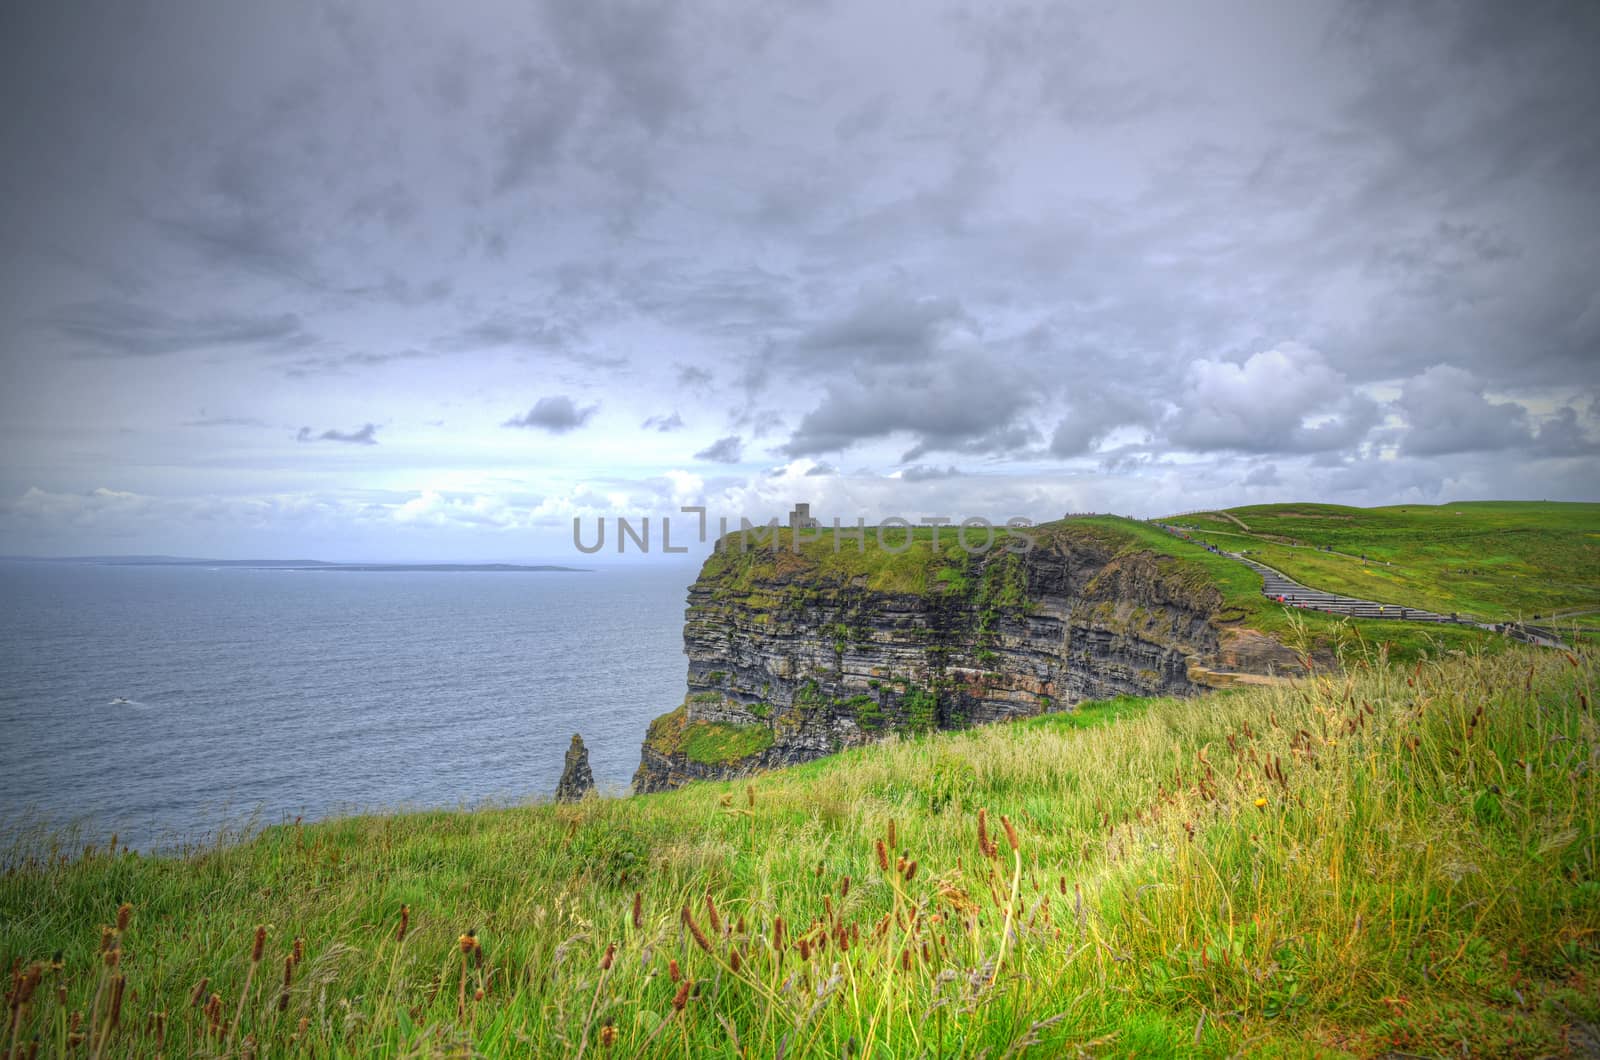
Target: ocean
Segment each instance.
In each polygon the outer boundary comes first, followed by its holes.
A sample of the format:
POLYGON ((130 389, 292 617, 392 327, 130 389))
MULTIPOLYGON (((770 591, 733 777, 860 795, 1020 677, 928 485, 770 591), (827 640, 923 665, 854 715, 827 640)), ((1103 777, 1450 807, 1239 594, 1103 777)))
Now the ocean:
POLYGON ((694 567, 678 564, 565 572, 346 572, 0 562, 0 831, 76 828, 83 840, 103 844, 113 831, 134 849, 158 850, 288 820, 359 812, 519 803, 552 795, 573 732, 583 733, 598 786, 608 794, 626 791, 649 720, 680 703, 686 683, 681 624, 694 567))

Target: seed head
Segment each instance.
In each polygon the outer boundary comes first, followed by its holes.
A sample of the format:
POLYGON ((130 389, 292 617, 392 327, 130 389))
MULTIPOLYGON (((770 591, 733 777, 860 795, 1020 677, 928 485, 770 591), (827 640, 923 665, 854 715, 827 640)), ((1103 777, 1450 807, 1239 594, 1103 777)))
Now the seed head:
POLYGON ((130 903, 122 903, 119 907, 117 912, 116 929, 120 934, 127 931, 130 922, 133 908, 130 903))
POLYGON ((989 834, 986 808, 980 808, 978 812, 977 824, 979 845, 981 854, 985 857, 992 859, 997 856, 998 851, 997 847, 992 841, 989 834))
POLYGON ((669 976, 671 981, 675 983, 679 982, 683 978, 677 959, 671 959, 669 962, 669 976))
POLYGON ((880 838, 875 841, 875 850, 878 863, 881 871, 886 872, 889 870, 889 863, 887 851, 884 841, 880 838))
POLYGON ((615 957, 616 949, 615 942, 608 944, 600 963, 600 969, 603 971, 609 971, 613 964, 615 957))
POLYGON ((712 952, 711 944, 701 929, 695 921, 689 907, 686 905, 682 907, 681 918, 684 924, 689 930, 697 945, 704 951, 708 953, 712 952))
POLYGON ((258 925, 255 931, 254 940, 251 955, 252 964, 259 963, 263 956, 267 932, 264 925, 258 925))
POLYGON ((616 1028, 613 1024, 607 1023, 601 1028, 600 1035, 600 1042, 603 1047, 609 1049, 614 1046, 618 1037, 618 1032, 616 1028))
POLYGON ((642 893, 637 891, 633 895, 631 915, 631 919, 633 926, 636 930, 642 929, 642 893))
POLYGON ((685 979, 680 983, 672 1001, 672 1005, 675 1011, 681 1012, 685 1007, 688 1001, 691 984, 689 980, 685 979))
POLYGON ((410 913, 408 904, 402 904, 400 911, 400 917, 399 924, 396 935, 396 942, 403 942, 406 936, 409 925, 409 917, 410 913))
POLYGON ((1010 848, 1014 851, 1020 850, 1020 843, 1018 835, 1013 825, 1007 816, 1001 815, 1001 822, 1006 835, 1010 848))
POLYGON ((707 891, 705 895, 705 904, 707 909, 708 919, 713 933, 722 934, 723 925, 711 893, 707 891))

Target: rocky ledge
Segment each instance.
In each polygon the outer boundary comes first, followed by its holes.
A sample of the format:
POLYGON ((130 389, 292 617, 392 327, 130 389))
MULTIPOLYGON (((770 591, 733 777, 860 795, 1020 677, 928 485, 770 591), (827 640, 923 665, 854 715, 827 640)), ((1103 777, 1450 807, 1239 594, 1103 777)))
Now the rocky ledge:
POLYGON ((684 642, 689 661, 686 699, 651 724, 632 786, 636 794, 666 790, 696 779, 721 779, 806 761, 901 732, 948 729, 1066 709, 1079 702, 1125 695, 1187 695, 1236 682, 1240 674, 1294 673, 1302 669, 1297 655, 1271 637, 1243 628, 1203 569, 1146 548, 1115 520, 1067 521, 1001 537, 988 552, 973 556, 959 549, 948 527, 935 548, 930 532, 920 530, 912 547, 897 555, 879 547, 870 529, 862 551, 846 536, 836 552, 831 532, 793 552, 787 530, 776 547, 725 537, 690 590, 684 642))

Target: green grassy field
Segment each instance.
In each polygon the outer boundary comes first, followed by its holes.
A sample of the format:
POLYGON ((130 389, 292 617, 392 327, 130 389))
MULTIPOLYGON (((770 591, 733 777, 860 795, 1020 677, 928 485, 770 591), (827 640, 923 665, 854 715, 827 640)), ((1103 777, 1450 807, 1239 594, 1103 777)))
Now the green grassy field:
POLYGON ((1600 609, 1600 504, 1533 502, 1472 502, 1437 506, 1407 505, 1368 509, 1301 503, 1245 507, 1163 520, 1190 529, 1198 538, 1235 552, 1247 548, 1256 558, 1313 587, 1378 601, 1478 616, 1487 621, 1550 619, 1552 615, 1600 609))
POLYGON ((363 817, 273 828, 241 844, 157 859, 24 835, 8 849, 0 889, 0 955, 14 975, 8 1040, 44 1055, 496 1055, 734 1057, 1165 1056, 1549 1056, 1595 1040, 1600 1014, 1600 742, 1593 656, 1515 649, 1399 666, 1352 658, 1344 674, 1187 700, 1112 703, 1010 725, 893 741, 736 784, 696 785, 660 796, 478 811, 363 817))
MULTIPOLYGON (((1283 607, 1262 595, 1262 577, 1236 560, 1207 551, 1201 544, 1177 538, 1150 524, 1116 516, 1099 516, 1069 520, 1065 527, 1094 527, 1123 538, 1125 550, 1145 549, 1176 560, 1191 583, 1215 585, 1223 594, 1229 619, 1275 636, 1305 653, 1322 652, 1333 654, 1379 646, 1394 660, 1412 660, 1437 657, 1450 651, 1469 650, 1498 651, 1506 642, 1474 628, 1383 620, 1356 620, 1315 611, 1283 607)), ((1195 534, 1196 541, 1206 541, 1209 535, 1195 534)))

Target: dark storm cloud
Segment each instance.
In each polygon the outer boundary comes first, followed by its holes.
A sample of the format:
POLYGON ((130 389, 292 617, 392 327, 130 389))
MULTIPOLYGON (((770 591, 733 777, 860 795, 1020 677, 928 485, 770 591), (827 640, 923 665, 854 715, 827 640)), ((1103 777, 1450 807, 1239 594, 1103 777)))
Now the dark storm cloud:
POLYGON ((678 385, 687 389, 700 390, 709 389, 713 382, 713 377, 709 370, 697 365, 678 365, 676 369, 676 377, 678 385))
POLYGON ((1174 444, 1194 451, 1231 450, 1249 453, 1306 452, 1348 448, 1359 443, 1380 418, 1375 401, 1350 392, 1342 373, 1330 366, 1320 352, 1295 344, 1286 344, 1253 355, 1242 363, 1200 360, 1190 365, 1176 413, 1167 425, 1166 438, 1174 444), (1320 422, 1308 427, 1308 418, 1319 418, 1320 422))
POLYGON ((1276 464, 1267 463, 1254 466, 1241 480, 1241 485, 1250 486, 1269 487, 1281 485, 1281 481, 1276 464))
POLYGON ((1528 445, 1532 439, 1527 409, 1516 402, 1492 402, 1485 395, 1483 386, 1468 371, 1448 365, 1436 365, 1405 383, 1397 405, 1410 426, 1403 439, 1403 450, 1409 455, 1434 456, 1509 449, 1528 445))
POLYGON ((566 349, 579 338, 570 328, 543 315, 497 310, 437 342, 440 348, 465 351, 478 348, 510 346, 552 350, 566 349))
POLYGON ((738 463, 742 460, 743 442, 741 436, 727 436, 719 439, 709 446, 694 454, 695 459, 705 461, 732 464, 738 463))
POLYGON ((630 0, 595 0, 583 3, 550 2, 542 5, 542 18, 559 50, 573 67, 589 71, 606 90, 605 110, 626 115, 649 133, 658 133, 691 103, 688 56, 678 54, 683 42, 679 6, 630 0))
POLYGON ((336 375, 349 373, 353 370, 384 366, 398 362, 434 359, 438 354, 415 349, 404 349, 389 351, 357 351, 324 357, 303 358, 290 362, 283 367, 284 374, 290 377, 301 378, 322 375, 336 375))
POLYGON ((944 334, 967 318, 959 302, 949 297, 914 298, 893 290, 866 291, 844 315, 821 323, 806 332, 792 345, 795 358, 808 367, 826 368, 865 362, 876 365, 911 362, 931 358, 944 334))
POLYGON ((103 300, 62 306, 46 316, 46 321, 58 334, 78 342, 85 351, 107 356, 152 357, 189 351, 227 347, 255 347, 266 350, 285 350, 310 345, 314 340, 295 313, 261 315, 223 312, 212 312, 186 317, 126 301, 103 300))
POLYGON ((1014 420, 1035 399, 1023 379, 991 375, 986 378, 969 378, 947 367, 930 372, 920 371, 881 377, 868 384, 829 384, 819 405, 804 416, 782 450, 792 456, 811 456, 841 451, 863 442, 898 435, 910 436, 915 442, 901 459, 910 461, 933 452, 960 452, 978 455, 1002 455, 1032 443, 1038 435, 1031 428, 1014 420))
POLYGON ((207 266, 226 269, 238 269, 291 280, 311 286, 320 286, 322 282, 315 277, 309 251, 298 244, 280 221, 255 211, 239 210, 157 221, 157 228, 177 243, 195 252, 207 266))
POLYGON ((181 426, 201 428, 220 427, 240 427, 265 428, 270 426, 266 421, 251 417, 204 417, 199 419, 183 421, 181 426))
POLYGON ((377 430, 376 424, 368 423, 356 430, 347 432, 330 429, 315 434, 310 427, 302 427, 296 435, 296 441, 303 442, 326 441, 362 445, 378 445, 375 435, 377 430))
POLYGON ((498 194, 511 191, 540 177, 548 177, 562 159, 564 148, 579 114, 580 88, 562 72, 526 65, 517 72, 517 89, 496 126, 500 148, 494 179, 494 189, 498 194))
POLYGON ((943 468, 918 464, 914 464, 905 468, 900 475, 903 480, 909 482, 920 482, 962 477, 966 474, 952 465, 943 468))
POLYGON ((216 431, 229 451, 179 460, 212 406, 272 424, 336 423, 380 389, 393 421, 430 429, 426 456, 392 444, 351 454, 423 483, 449 469, 450 487, 406 507, 408 526, 503 523, 506 490, 537 492, 553 521, 594 500, 585 482, 628 497, 687 497, 804 479, 845 509, 891 494, 1131 511, 1288 494, 1379 503, 1395 498, 1593 495, 1600 430, 1600 122, 1600 8, 1586 0, 1253 3, 1115 5, 963 0, 915 19, 891 4, 467 0, 459 7, 309 0, 226 8, 206 3, 61 5, 25 0, 0 14, 0 139, 8 180, 0 205, 0 424, 6 429, 0 495, 85 496, 102 487, 174 496, 259 488, 285 497, 336 489, 372 520, 364 483, 306 447, 303 473, 271 446, 271 431, 216 431), (505 424, 545 431, 554 458, 512 485, 503 468, 505 394, 553 394, 505 424), (638 480, 622 481, 609 453, 584 448, 598 395, 639 456, 638 480), (734 439, 738 465, 679 466, 734 439), (214 479, 219 462, 237 460, 262 474, 214 479), (960 464, 975 473, 945 482, 926 474, 960 464))
POLYGON ((1600 454, 1600 431, 1585 431, 1579 420, 1577 410, 1570 406, 1563 406, 1537 429, 1534 448, 1537 455, 1553 457, 1582 457, 1600 454))
POLYGON ((510 428, 536 428, 555 434, 562 434, 583 427, 598 410, 598 405, 579 408, 570 397, 561 395, 540 398, 527 413, 503 421, 502 426, 510 428))
POLYGON ((914 444, 900 459, 909 461, 939 451, 995 456, 1013 452, 1037 441, 1037 430, 1022 418, 1040 401, 1041 393, 1030 372, 973 332, 975 322, 956 299, 948 297, 911 297, 888 289, 864 290, 842 314, 815 323, 790 344, 770 346, 760 358, 765 376, 801 374, 822 380, 822 400, 803 416, 782 450, 792 456, 816 456, 874 440, 909 436, 914 444))
POLYGON ((642 422, 641 429, 655 431, 659 433, 665 433, 679 430, 684 427, 684 422, 678 412, 674 411, 669 415, 658 415, 649 417, 642 422))

